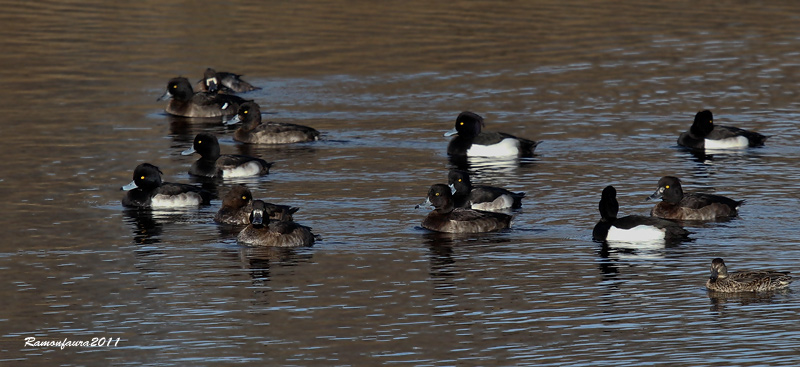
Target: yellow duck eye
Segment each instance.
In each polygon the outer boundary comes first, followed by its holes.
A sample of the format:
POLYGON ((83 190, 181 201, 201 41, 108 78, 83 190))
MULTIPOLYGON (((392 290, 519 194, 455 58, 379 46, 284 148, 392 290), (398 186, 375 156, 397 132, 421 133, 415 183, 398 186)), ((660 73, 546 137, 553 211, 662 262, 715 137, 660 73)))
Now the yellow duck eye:
POLYGON ((464 125, 464 122, 459 122, 459 125, 462 126, 464 125))
POLYGON ((670 187, 671 186, 667 185, 666 184, 665 189, 669 189, 670 187))
POLYGON ((201 139, 199 142, 198 140, 198 144, 202 144, 202 143, 201 139))
POLYGON ((145 179, 145 176, 141 176, 140 179, 143 180, 145 179))
POLYGON ((435 196, 440 196, 440 193, 435 193, 435 196))
POLYGON ((247 197, 246 196, 242 196, 243 201, 244 200, 247 200, 247 197))
POLYGON ((462 179, 458 179, 458 182, 462 182, 462 179))
POLYGON ((177 88, 177 84, 173 84, 172 87, 172 89, 176 89, 177 88))
POLYGON ((249 110, 245 110, 244 109, 243 114, 248 114, 249 112, 249 110))

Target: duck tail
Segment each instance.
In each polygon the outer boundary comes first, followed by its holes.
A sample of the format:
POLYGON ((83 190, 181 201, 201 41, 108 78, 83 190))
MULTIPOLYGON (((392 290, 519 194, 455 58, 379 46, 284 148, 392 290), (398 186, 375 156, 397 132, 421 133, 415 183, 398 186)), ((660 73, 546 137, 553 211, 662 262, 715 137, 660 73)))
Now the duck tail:
POLYGON ((528 157, 534 155, 535 148, 542 142, 540 141, 536 141, 522 138, 518 138, 520 142, 520 149, 521 155, 528 157))

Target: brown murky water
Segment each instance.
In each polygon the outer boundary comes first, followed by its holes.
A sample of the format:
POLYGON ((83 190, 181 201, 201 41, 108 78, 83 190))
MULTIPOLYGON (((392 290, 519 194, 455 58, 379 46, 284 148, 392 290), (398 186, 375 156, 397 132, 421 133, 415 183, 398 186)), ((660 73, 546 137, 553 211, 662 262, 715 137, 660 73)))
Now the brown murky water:
POLYGON ((766 267, 798 272, 800 253, 798 139, 800 67, 800 2, 642 2, 629 1, 286 2, 3 2, 0 23, 1 126, 0 193, 1 354, 2 365, 186 365, 190 364, 337 365, 526 365, 549 366, 644 365, 800 365, 800 305, 794 291, 761 297, 710 298, 703 287, 711 258, 720 256, 734 269, 766 267), (220 193, 234 183, 247 183, 261 199, 302 207, 295 217, 324 238, 314 248, 284 251, 244 248, 211 221, 220 201, 199 210, 138 215, 122 209, 120 186, 130 181, 132 168, 144 161, 159 165, 169 181, 192 182, 186 171, 194 158, 179 155, 200 130, 219 134, 223 153, 249 153, 276 162, 269 177, 220 183, 220 193), (529 193, 510 231, 476 236, 438 236, 418 228, 427 210, 414 210, 431 184, 447 180, 446 132, 462 109, 481 113, 489 128, 543 141, 533 159, 491 165, 470 161, 474 180, 529 193), (652 203, 642 201, 665 173, 681 176, 689 191, 712 191, 746 201, 739 219, 692 228, 692 240, 672 247, 626 250, 591 242, 601 189, 611 183, 618 188, 622 214, 646 213, 652 203), (246 74, 248 80, 265 89, 245 95, 261 104, 267 119, 306 124, 323 131, 324 141, 281 148, 241 146, 218 120, 188 121, 163 115, 164 104, 156 101, 171 76, 183 75, 195 80, 208 67, 246 74), (717 122, 752 129, 771 136, 765 148, 698 158, 675 147, 675 140, 701 108, 713 109, 717 122), (116 347, 25 347, 27 336, 42 340, 120 338, 116 347))

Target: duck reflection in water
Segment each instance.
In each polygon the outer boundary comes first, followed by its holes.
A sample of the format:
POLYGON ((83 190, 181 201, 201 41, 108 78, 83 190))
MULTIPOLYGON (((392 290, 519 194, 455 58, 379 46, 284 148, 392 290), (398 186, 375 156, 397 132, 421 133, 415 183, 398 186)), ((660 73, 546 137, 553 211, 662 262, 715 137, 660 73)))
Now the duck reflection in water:
POLYGON ((710 305, 710 310, 716 312, 723 312, 728 305, 735 305, 744 306, 760 304, 771 304, 794 303, 793 297, 790 294, 792 290, 786 289, 777 291, 765 292, 729 293, 709 291, 708 294, 710 305))
POLYGON ((132 224, 133 238, 133 243, 140 245, 153 245, 161 242, 160 238, 163 231, 163 225, 155 220, 151 209, 132 209, 128 208, 123 211, 125 222, 132 224))
POLYGON ((727 164, 745 163, 751 160, 755 157, 759 157, 763 153, 746 150, 742 151, 738 150, 728 151, 706 150, 682 150, 677 154, 689 160, 695 161, 700 165, 696 166, 705 169, 717 163, 724 162, 727 164))
POLYGON ((275 277, 280 277, 287 273, 291 274, 292 268, 312 263, 313 252, 310 248, 262 247, 239 247, 236 253, 237 259, 242 269, 246 270, 251 279, 252 291, 255 297, 254 303, 264 305, 270 304, 270 295, 272 290, 269 286, 269 282, 275 277))
POLYGON ((448 161, 452 169, 457 169, 463 171, 510 175, 517 175, 520 168, 525 167, 531 167, 537 162, 537 158, 527 157, 494 157, 490 158, 484 157, 449 156, 448 161))
POLYGON ((169 136, 172 140, 171 148, 176 150, 180 149, 184 149, 187 145, 191 145, 195 136, 200 133, 211 133, 215 135, 222 136, 228 132, 228 128, 220 122, 219 118, 189 118, 185 117, 168 115, 167 118, 169 122, 169 136))
MULTIPOLYGON (((436 232, 424 232, 423 239, 428 248, 428 256, 430 264, 429 273, 432 285, 437 298, 454 305, 459 302, 447 302, 461 295, 456 294, 456 290, 465 288, 457 286, 456 282, 466 277, 470 270, 470 260, 486 252, 499 252, 511 250, 504 249, 502 245, 512 243, 511 239, 491 233, 485 234, 460 234, 436 232)), ((446 309, 437 307, 437 312, 451 312, 446 309)))

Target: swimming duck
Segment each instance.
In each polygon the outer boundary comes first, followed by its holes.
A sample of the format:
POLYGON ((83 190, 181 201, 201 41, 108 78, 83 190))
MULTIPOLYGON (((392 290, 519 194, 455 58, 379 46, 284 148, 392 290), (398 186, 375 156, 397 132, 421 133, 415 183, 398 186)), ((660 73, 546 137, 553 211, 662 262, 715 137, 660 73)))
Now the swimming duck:
POLYGON ((469 173, 465 171, 452 169, 448 175, 448 182, 450 187, 455 190, 453 196, 456 207, 469 207, 476 210, 493 211, 500 211, 513 208, 514 209, 521 207, 521 199, 525 196, 524 192, 515 193, 499 187, 481 185, 473 186, 470 179, 469 173))
POLYGON ((250 217, 250 224, 240 232, 237 238, 238 242, 243 245, 254 246, 285 247, 291 247, 312 246, 315 241, 315 236, 310 232, 311 228, 289 221, 277 221, 268 219, 271 214, 263 201, 255 199, 252 203, 252 209, 250 217))
POLYGON ((218 92, 227 94, 236 93, 242 93, 260 89, 241 79, 242 75, 226 72, 218 72, 212 68, 207 68, 202 79, 196 85, 198 90, 206 92, 218 92))
POLYGON ((680 240, 688 237, 689 232, 676 223, 665 219, 635 215, 629 215, 621 218, 617 218, 619 206, 616 196, 616 189, 609 185, 602 192, 599 208, 601 219, 594 227, 592 237, 596 241, 644 242, 666 240, 680 240))
POLYGON ((511 156, 528 157, 532 156, 535 149, 539 142, 514 136, 509 134, 497 132, 483 132, 484 121, 480 115, 466 110, 457 117, 454 129, 444 134, 446 136, 458 135, 448 143, 447 154, 453 156, 492 157, 507 157, 511 156))
POLYGON ((191 117, 216 117, 235 114, 239 107, 245 100, 237 96, 217 93, 205 92, 199 92, 195 93, 188 79, 180 77, 170 79, 167 85, 167 91, 158 100, 160 101, 170 99, 165 111, 170 114, 178 116, 191 117))
POLYGON ((272 122, 262 123, 261 113, 259 105, 253 102, 245 102, 239 108, 237 114, 225 124, 232 125, 240 122, 244 123, 234 133, 233 139, 237 141, 245 143, 264 144, 285 144, 314 141, 319 139, 320 133, 316 130, 306 126, 294 124, 272 122))
POLYGON ((680 134, 678 141, 679 145, 693 149, 731 149, 763 146, 767 137, 761 134, 734 127, 715 125, 713 123, 713 114, 708 110, 704 110, 697 113, 693 123, 689 131, 680 134))
POLYGON ((268 174, 272 163, 269 163, 262 159, 243 155, 221 155, 218 139, 213 134, 207 133, 198 133, 194 139, 193 143, 193 147, 182 152, 182 155, 190 155, 194 153, 199 153, 202 157, 192 165, 188 173, 193 176, 208 177, 222 177, 226 178, 262 176, 268 174))
MULTIPOLYGON (((231 189, 223 198, 221 207, 215 216, 214 221, 221 224, 240 225, 245 225, 250 224, 250 216, 252 212, 252 195, 249 189, 243 185, 235 185, 231 189)), ((285 221, 293 222, 293 214, 300 208, 283 205, 278 205, 264 202, 265 213, 270 213, 270 220, 285 221)))
POLYGON ((723 196, 710 194, 698 193, 684 194, 681 186, 681 182, 677 177, 665 176, 659 180, 657 189, 647 200, 663 199, 651 211, 651 216, 674 220, 705 221, 737 216, 739 208, 744 201, 737 201, 723 196))
POLYGON ((728 273, 727 268, 722 258, 716 258, 712 260, 711 269, 711 276, 705 285, 709 290, 719 292, 753 292, 772 291, 787 288, 792 281, 792 279, 788 272, 766 271, 745 271, 728 273))
POLYGON ((162 173, 157 166, 147 163, 142 163, 135 168, 132 182, 122 187, 122 190, 129 191, 122 200, 122 205, 127 207, 144 208, 148 207, 157 208, 166 208, 192 206, 204 204, 209 204, 212 194, 198 187, 186 184, 162 182, 162 173))
POLYGON ((510 227, 512 217, 506 214, 481 211, 465 208, 455 208, 451 188, 443 184, 435 184, 430 188, 424 205, 434 206, 436 208, 429 213, 422 223, 422 227, 431 230, 439 232, 456 233, 477 233, 495 231, 510 227))
POLYGON ((206 92, 226 94, 235 94, 236 92, 229 88, 221 84, 219 80, 216 75, 217 74, 214 69, 208 68, 205 72, 203 78, 195 84, 195 89, 201 92, 206 92))

